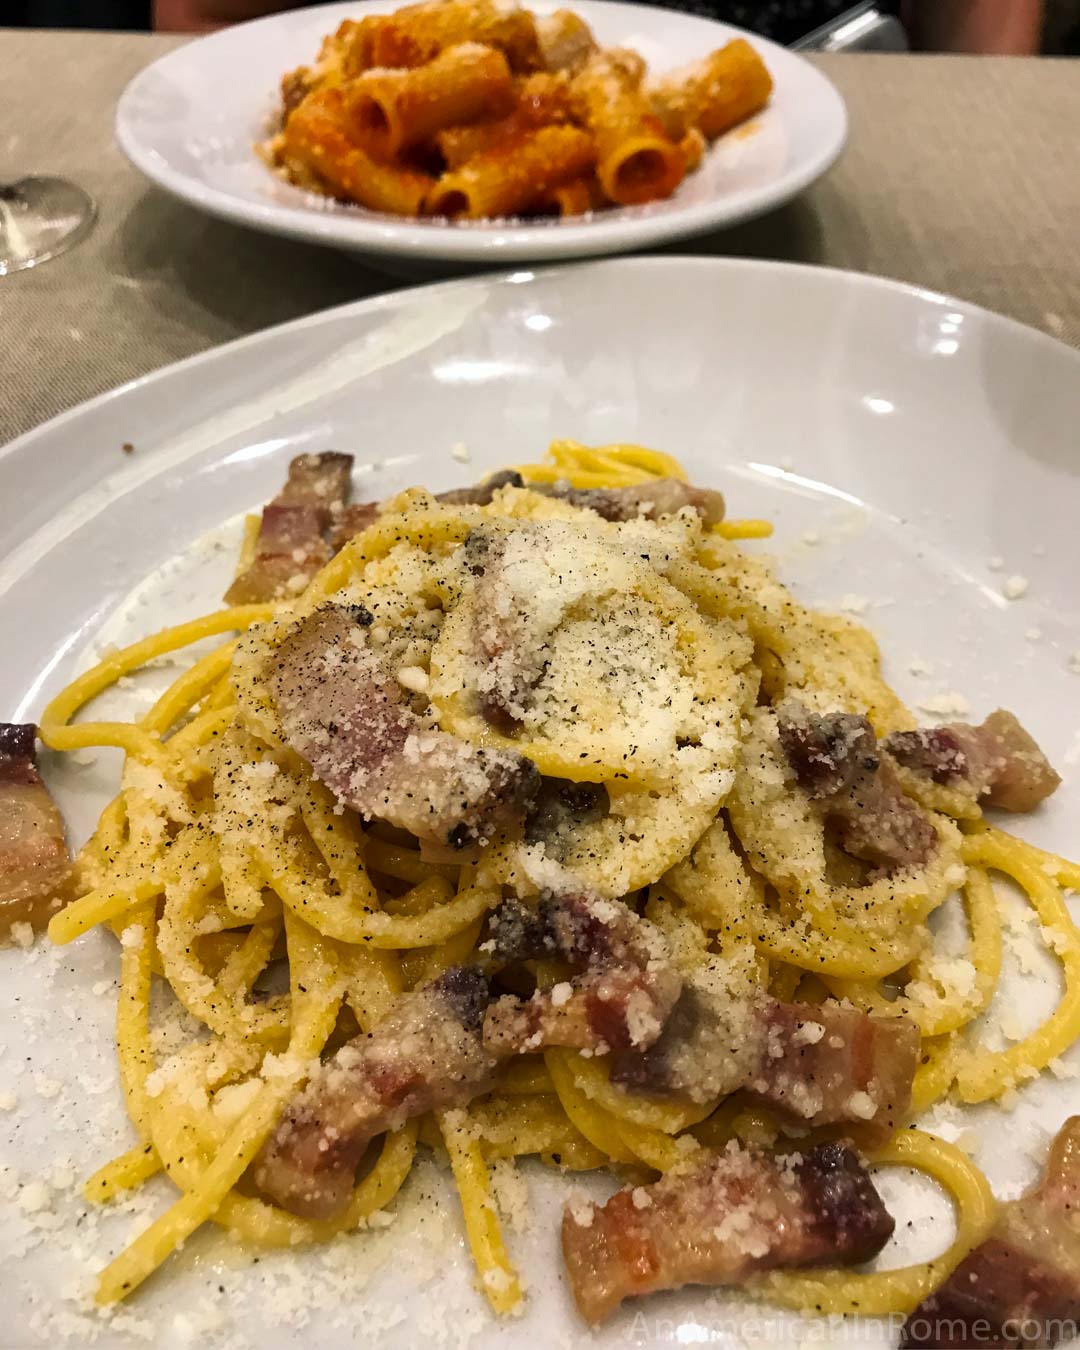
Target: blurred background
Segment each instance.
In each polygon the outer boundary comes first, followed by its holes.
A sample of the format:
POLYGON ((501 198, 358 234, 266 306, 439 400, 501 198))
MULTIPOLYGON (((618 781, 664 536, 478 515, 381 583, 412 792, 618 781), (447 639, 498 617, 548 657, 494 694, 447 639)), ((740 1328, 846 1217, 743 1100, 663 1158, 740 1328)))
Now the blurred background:
MULTIPOLYGON (((737 24, 784 44, 799 48, 841 51, 875 50, 898 51, 912 50, 1027 55, 1038 53, 1080 55, 1080 0, 871 0, 855 5, 846 0, 676 0, 658 0, 662 5, 737 24)), ((301 6, 284 0, 7 0, 0 13, 0 26, 205 32, 240 21, 301 6)))

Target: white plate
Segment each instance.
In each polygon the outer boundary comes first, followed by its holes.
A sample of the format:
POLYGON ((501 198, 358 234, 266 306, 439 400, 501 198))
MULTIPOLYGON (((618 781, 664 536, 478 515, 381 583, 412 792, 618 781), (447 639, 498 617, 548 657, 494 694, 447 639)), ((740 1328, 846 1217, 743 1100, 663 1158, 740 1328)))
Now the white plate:
MULTIPOLYGON (((383 495, 412 482, 444 488, 541 451, 552 436, 641 441, 680 454, 695 480, 724 488, 734 513, 771 516, 783 573, 809 602, 857 609, 882 640, 888 674, 913 705, 961 690, 978 716, 1002 702, 1019 712, 1067 778, 1047 808, 1018 826, 1027 838, 1078 853, 1080 679, 1069 660, 1080 644, 1077 427, 1080 423, 1080 355, 1035 332, 958 302, 863 276, 757 262, 674 259, 608 263, 442 285, 336 309, 216 350, 96 400, 12 444, 0 456, 0 629, 7 638, 0 674, 0 716, 30 719, 100 644, 123 641, 215 606, 231 571, 236 528, 222 525, 272 495, 293 453, 338 448, 358 455, 357 493, 383 495), (1022 600, 1001 598, 1009 574, 1030 580, 1022 600), (449 454, 459 440, 472 451, 469 465, 449 454)), ((495 1331, 471 1285, 452 1191, 431 1167, 398 1204, 395 1224, 332 1249, 247 1261, 212 1232, 201 1233, 150 1282, 103 1338, 106 1346, 134 1346, 145 1321, 157 1346, 302 1347, 457 1345, 478 1339, 523 1350, 585 1341, 559 1276, 556 1212, 571 1182, 530 1168, 532 1231, 509 1238, 531 1288, 526 1316, 495 1331)), ((131 1141, 117 1092, 113 1050, 115 943, 98 933, 61 952, 0 953, 2 1091, 18 1099, 0 1126, 0 1261, 19 1255, 18 1278, 6 1277, 4 1347, 60 1343, 62 1330, 88 1335, 66 1295, 147 1218, 145 1213, 90 1220, 70 1187, 17 1191, 67 1162, 79 1178, 131 1141)), ((941 1130, 976 1127, 979 1159, 1003 1195, 1031 1179, 1044 1133, 1080 1107, 1078 1083, 1050 1078, 1026 1089, 1018 1109, 946 1113, 941 1130)), ((690 1290, 625 1310, 597 1340, 604 1346, 723 1342, 732 1326, 793 1345, 779 1317, 750 1304, 731 1314, 707 1292, 690 1290)), ((883 1183, 901 1228, 890 1259, 918 1259, 949 1239, 948 1207, 931 1189, 890 1174, 883 1183)), ((79 839, 115 786, 116 763, 109 753, 87 768, 44 755, 44 768, 79 839)), ((1055 977, 1009 973, 1025 1018, 1048 1007, 1055 977)), ((880 1343, 882 1327, 847 1328, 847 1345, 880 1343)), ((139 688, 120 690, 103 714, 140 700, 139 688)), ((145 1205, 162 1206, 170 1188, 151 1186, 145 1205)))
MULTIPOLYGON (((392 11, 397 3, 375 0, 296 10, 232 28, 178 48, 137 75, 120 98, 115 126, 119 143, 134 165, 161 187, 202 210, 254 228, 364 252, 490 263, 592 256, 642 248, 737 223, 784 203, 824 173, 842 151, 848 129, 844 104, 834 86, 802 57, 739 30, 698 17, 641 5, 584 0, 571 6, 589 22, 603 46, 628 45, 638 50, 656 72, 669 69, 706 54, 736 36, 747 36, 760 51, 777 85, 769 107, 745 127, 722 138, 669 201, 599 213, 588 219, 524 224, 412 222, 308 194, 274 177, 253 152, 276 108, 281 74, 314 58, 322 38, 345 18, 392 11)), ((531 8, 545 13, 558 7, 557 0, 541 0, 531 8)))

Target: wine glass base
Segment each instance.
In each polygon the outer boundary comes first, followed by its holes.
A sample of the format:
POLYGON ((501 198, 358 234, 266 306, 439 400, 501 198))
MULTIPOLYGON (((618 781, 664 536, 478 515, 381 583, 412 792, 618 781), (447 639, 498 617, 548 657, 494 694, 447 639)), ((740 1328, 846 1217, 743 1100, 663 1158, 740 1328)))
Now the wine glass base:
POLYGON ((93 198, 82 188, 66 179, 48 176, 31 176, 0 187, 0 275, 34 267, 61 254, 76 244, 88 234, 96 218, 97 208, 93 198))

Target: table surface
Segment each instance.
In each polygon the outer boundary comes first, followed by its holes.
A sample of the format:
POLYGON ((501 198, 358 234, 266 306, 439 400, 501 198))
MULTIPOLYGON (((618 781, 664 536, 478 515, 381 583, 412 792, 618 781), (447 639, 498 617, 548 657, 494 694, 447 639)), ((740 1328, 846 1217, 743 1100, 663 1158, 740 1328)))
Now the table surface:
MULTIPOLYGON (((256 233, 206 217, 148 184, 128 165, 112 140, 114 106, 124 86, 141 67, 183 40, 165 36, 0 30, 0 86, 9 115, 0 121, 0 178, 43 171, 72 177, 95 195, 101 213, 93 234, 70 253, 39 268, 0 278, 0 443, 105 390, 219 343, 313 311, 409 284, 352 256, 256 233)), ((838 166, 800 198, 759 220, 664 250, 796 260, 885 275, 982 304, 1080 346, 1080 253, 1076 245, 1080 192, 1074 137, 1080 122, 1080 62, 1065 60, 851 54, 815 57, 849 102, 851 141, 838 166)))

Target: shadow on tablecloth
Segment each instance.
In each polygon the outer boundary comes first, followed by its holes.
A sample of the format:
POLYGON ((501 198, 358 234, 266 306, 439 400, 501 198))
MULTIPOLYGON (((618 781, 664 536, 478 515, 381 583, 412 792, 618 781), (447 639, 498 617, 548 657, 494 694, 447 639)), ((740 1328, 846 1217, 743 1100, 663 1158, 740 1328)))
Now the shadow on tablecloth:
POLYGON ((353 255, 240 227, 198 212, 155 188, 148 188, 132 207, 117 231, 107 257, 118 273, 177 312, 174 317, 206 334, 210 342, 221 342, 223 327, 238 335, 260 330, 310 313, 388 290, 391 283, 353 255))
MULTIPOLYGON (((210 341, 221 341, 223 325, 237 335, 269 327, 328 307, 407 286, 507 268, 504 262, 496 269, 407 258, 362 256, 262 233, 210 217, 151 187, 134 204, 117 232, 109 261, 129 280, 177 311, 176 318, 205 332, 210 341)), ((815 263, 826 258, 820 215, 810 198, 802 197, 758 219, 724 231, 662 247, 657 252, 769 258, 815 263)))

